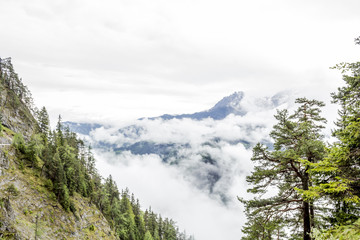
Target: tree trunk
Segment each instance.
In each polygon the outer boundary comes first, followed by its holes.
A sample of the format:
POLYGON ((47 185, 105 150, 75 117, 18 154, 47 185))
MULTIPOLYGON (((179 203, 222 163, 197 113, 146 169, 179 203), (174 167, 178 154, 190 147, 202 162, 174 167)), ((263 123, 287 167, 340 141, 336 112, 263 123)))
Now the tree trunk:
POLYGON ((310 206, 310 212, 311 224, 311 228, 314 228, 315 226, 315 218, 314 207, 314 203, 315 202, 311 201, 310 206))
MULTIPOLYGON (((315 220, 314 205, 314 201, 311 201, 310 204, 310 216, 311 224, 311 228, 314 228, 315 226, 315 220)), ((312 183, 310 179, 309 184, 309 186, 312 187, 312 183)))
POLYGON ((311 230, 310 215, 310 205, 309 203, 304 201, 303 204, 303 220, 304 238, 302 239, 307 240, 311 240, 310 234, 311 230))
MULTIPOLYGON (((303 239, 306 240, 311 240, 310 234, 311 232, 311 224, 310 207, 310 203, 303 200, 303 239)), ((307 172, 308 169, 306 168, 304 175, 303 182, 303 190, 308 190, 309 188, 309 175, 307 172)))

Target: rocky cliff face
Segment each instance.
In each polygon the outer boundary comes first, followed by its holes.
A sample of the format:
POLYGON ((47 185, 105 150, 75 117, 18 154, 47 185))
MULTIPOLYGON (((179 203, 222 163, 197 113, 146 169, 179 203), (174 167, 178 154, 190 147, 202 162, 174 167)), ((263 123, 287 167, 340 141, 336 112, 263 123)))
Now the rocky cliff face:
POLYGON ((2 148, 2 152, 7 156, 7 168, 3 168, 3 172, 0 178, 0 237, 7 239, 35 239, 35 234, 37 239, 116 239, 106 220, 97 208, 87 200, 75 194, 72 199, 77 209, 75 213, 64 211, 52 192, 47 189, 45 179, 36 175, 32 169, 26 168, 22 170, 19 169, 11 147, 6 147, 7 149, 2 148))
POLYGON ((76 194, 72 197, 73 202, 78 210, 74 213, 64 211, 52 192, 47 189, 46 184, 46 180, 35 175, 32 169, 26 169, 20 170, 14 160, 11 147, 8 147, 8 151, 4 152, 9 156, 8 169, 3 170, 3 174, 0 178, 0 237, 7 239, 35 239, 35 234, 37 239, 116 239, 106 220, 97 208, 87 200, 76 194))
POLYGON ((37 123, 33 115, 36 111, 33 102, 31 94, 27 88, 22 82, 14 71, 10 58, 4 59, 0 59, 0 115, 2 124, 13 131, 17 133, 22 133, 26 139, 27 138, 32 135, 37 127, 37 123))

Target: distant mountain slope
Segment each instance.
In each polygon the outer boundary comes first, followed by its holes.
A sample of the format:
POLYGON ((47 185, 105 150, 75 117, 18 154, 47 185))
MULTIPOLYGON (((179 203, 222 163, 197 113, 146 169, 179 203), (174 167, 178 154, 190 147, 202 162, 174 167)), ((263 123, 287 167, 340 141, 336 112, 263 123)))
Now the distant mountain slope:
MULTIPOLYGON (((241 90, 230 95, 225 97, 218 102, 211 108, 208 110, 187 114, 183 114, 175 115, 166 114, 156 117, 142 118, 138 119, 139 121, 146 120, 155 120, 160 119, 165 120, 178 119, 182 119, 203 120, 207 118, 215 120, 222 120, 231 114, 238 116, 243 116, 247 114, 249 110, 244 107, 242 101, 245 95, 241 90)), ((285 103, 289 102, 290 94, 287 92, 281 92, 271 97, 257 98, 252 100, 253 107, 258 111, 272 109, 277 107, 285 103)), ((80 123, 76 122, 66 121, 63 125, 69 127, 71 131, 84 135, 90 135, 90 132, 98 128, 105 127, 105 128, 109 127, 101 124, 95 123, 80 123)), ((130 129, 137 134, 139 129, 136 127, 131 125, 119 130, 125 133, 130 129)))
POLYGON ((73 132, 78 133, 84 135, 89 135, 91 131, 98 128, 103 127, 103 125, 95 123, 78 123, 66 121, 66 122, 62 123, 64 124, 64 127, 69 127, 69 129, 73 132))
MULTIPOLYGON (((178 119, 182 119, 187 118, 195 120, 200 120, 204 119, 209 118, 216 120, 221 120, 225 118, 230 114, 238 115, 242 116, 246 114, 246 112, 240 104, 244 96, 244 92, 234 92, 234 93, 224 98, 214 105, 211 109, 199 112, 188 114, 173 115, 167 114, 162 115, 157 117, 143 118, 137 120, 147 120, 145 119, 152 120, 161 119, 165 120, 178 119)), ((67 121, 63 125, 69 127, 71 131, 84 135, 89 135, 92 130, 105 126, 95 123, 79 123, 67 121)))
POLYGON ((246 114, 246 111, 242 107, 240 103, 244 96, 244 92, 236 92, 231 95, 226 97, 221 100, 213 107, 210 109, 205 111, 188 114, 173 115, 165 114, 159 117, 151 118, 149 119, 152 120, 159 118, 166 120, 173 119, 175 118, 178 119, 188 118, 196 120, 201 120, 206 118, 210 118, 216 120, 221 120, 225 118, 230 114, 238 115, 242 116, 246 114))

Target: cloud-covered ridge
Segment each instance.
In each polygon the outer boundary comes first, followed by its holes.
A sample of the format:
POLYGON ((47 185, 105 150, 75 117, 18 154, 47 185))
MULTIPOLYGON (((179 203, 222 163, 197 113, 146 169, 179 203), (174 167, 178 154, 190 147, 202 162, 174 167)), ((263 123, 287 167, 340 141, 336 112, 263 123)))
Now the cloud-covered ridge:
POLYGON ((248 155, 250 147, 259 142, 272 146, 269 132, 274 122, 273 116, 278 108, 290 107, 292 95, 286 92, 279 93, 271 97, 256 98, 246 95, 242 92, 237 92, 224 98, 209 110, 192 114, 185 114, 169 117, 144 118, 137 120, 131 125, 120 127, 107 127, 96 125, 85 124, 83 130, 79 124, 69 124, 75 130, 89 133, 88 138, 96 148, 104 149, 115 153, 119 156, 117 161, 121 161, 131 155, 145 156, 154 155, 158 156, 164 164, 172 165, 181 171, 184 179, 219 201, 226 204, 234 198, 230 192, 234 176, 247 172, 251 164, 249 159, 240 161, 241 155, 248 155), (218 119, 216 113, 219 109, 228 111, 226 117, 218 119), (215 113, 215 117, 198 118, 200 113, 215 113))

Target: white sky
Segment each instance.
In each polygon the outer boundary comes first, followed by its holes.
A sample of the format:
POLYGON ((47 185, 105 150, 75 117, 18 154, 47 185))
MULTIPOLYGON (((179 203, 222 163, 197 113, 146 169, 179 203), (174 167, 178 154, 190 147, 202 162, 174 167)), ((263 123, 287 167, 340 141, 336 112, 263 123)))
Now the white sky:
POLYGON ((236 91, 245 91, 249 94, 268 95, 287 89, 295 89, 324 99, 341 84, 340 74, 328 67, 343 61, 356 61, 359 54, 359 47, 354 45, 353 39, 359 35, 360 2, 356 0, 327 1, 279 1, 184 0, 180 1, 162 0, 151 1, 143 0, 52 0, 0 0, 0 57, 11 56, 17 71, 31 90, 38 106, 46 105, 53 119, 60 113, 65 120, 82 121, 120 121, 169 113, 186 113, 208 109, 221 98, 236 91))
MULTIPOLYGON (((208 109, 220 99, 236 91, 244 91, 247 95, 270 96, 282 90, 294 90, 297 94, 328 101, 330 93, 342 84, 340 73, 328 68, 340 62, 353 62, 359 60, 360 46, 354 46, 354 38, 360 35, 360 1, 356 0, 300 0, 256 0, 252 1, 230 0, 155 0, 151 1, 145 0, 0 0, 0 57, 12 57, 15 69, 32 92, 37 106, 46 106, 54 123, 59 113, 63 116, 63 120, 108 123, 130 122, 136 118, 172 114, 190 113, 208 109)), ((129 177, 135 170, 146 175, 149 169, 157 169, 159 182, 174 181, 164 166, 156 163, 144 166, 141 159, 137 159, 129 168, 123 168, 125 178, 118 177, 120 182, 128 180, 136 187, 129 177)), ((219 206, 207 199, 205 204, 201 206, 204 196, 179 180, 178 187, 184 187, 185 194, 198 196, 187 209, 191 211, 194 206, 200 207, 200 212, 205 212, 208 206, 214 210, 208 214, 220 214, 219 206)), ((195 225, 179 215, 173 214, 182 223, 181 227, 193 232, 201 232, 197 239, 206 239, 207 225, 195 225)), ((149 192, 135 192, 142 202, 170 211, 171 207, 163 205, 162 201, 151 198, 149 192)), ((228 239, 236 239, 241 229, 236 221, 231 227, 229 223, 217 233, 229 231, 228 239)), ((108 167, 102 159, 101 172, 115 174, 116 168, 108 167)), ((325 111, 326 116, 336 116, 335 107, 325 111)), ((236 219, 229 216, 234 212, 228 211, 228 219, 236 219)))

